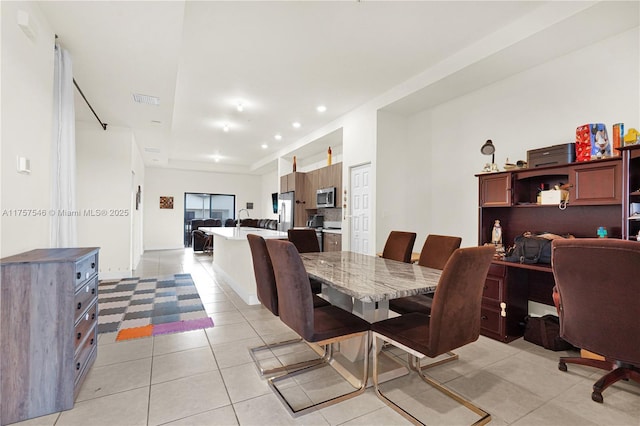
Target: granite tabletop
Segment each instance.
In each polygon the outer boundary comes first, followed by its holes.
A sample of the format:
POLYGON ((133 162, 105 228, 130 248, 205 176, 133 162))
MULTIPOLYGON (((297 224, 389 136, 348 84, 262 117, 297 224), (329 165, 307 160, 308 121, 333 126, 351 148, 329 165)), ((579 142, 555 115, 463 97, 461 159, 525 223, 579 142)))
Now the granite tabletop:
POLYGON ((442 271, 420 266, 347 251, 335 252, 303 253, 301 257, 308 274, 343 293, 367 303, 393 299, 422 293, 435 291, 438 282, 442 271))

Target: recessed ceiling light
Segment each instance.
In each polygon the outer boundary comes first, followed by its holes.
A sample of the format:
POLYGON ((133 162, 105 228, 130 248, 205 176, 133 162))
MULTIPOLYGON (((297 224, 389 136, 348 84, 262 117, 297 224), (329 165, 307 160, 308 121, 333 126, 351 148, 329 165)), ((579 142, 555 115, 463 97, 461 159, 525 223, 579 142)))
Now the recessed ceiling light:
POLYGON ((229 127, 228 123, 224 123, 223 126, 223 131, 225 132, 229 132, 229 127))
POLYGON ((282 135, 278 134, 275 134, 274 137, 276 140, 280 140, 282 139, 282 135))
POLYGON ((153 105, 159 105, 159 98, 154 96, 139 94, 135 94, 134 92, 133 97, 134 101, 139 103, 143 103, 153 105))
POLYGON ((326 111, 327 110, 326 106, 322 105, 318 105, 320 106, 317 106, 316 110, 321 113, 326 111))
POLYGON ((301 127, 301 123, 296 121, 292 123, 292 126, 297 129, 301 127))
POLYGON ((214 160, 217 164, 220 160, 220 158, 219 157, 215 157, 214 160))
POLYGON ((261 143, 261 148, 266 149, 268 148, 268 144, 264 143, 262 145, 261 143))
POLYGON ((237 109, 237 111, 242 112, 244 110, 244 106, 242 102, 238 102, 236 107, 237 109))

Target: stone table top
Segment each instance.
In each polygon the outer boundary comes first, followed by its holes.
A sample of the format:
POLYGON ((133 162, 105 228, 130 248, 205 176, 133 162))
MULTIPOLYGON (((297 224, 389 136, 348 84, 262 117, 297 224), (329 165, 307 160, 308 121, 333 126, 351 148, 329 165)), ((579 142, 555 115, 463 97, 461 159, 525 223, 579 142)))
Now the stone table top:
POLYGON ((308 274, 313 277, 343 293, 353 297, 365 303, 376 302, 435 291, 438 282, 442 271, 417 265, 347 251, 335 252, 303 253, 301 257, 308 274))

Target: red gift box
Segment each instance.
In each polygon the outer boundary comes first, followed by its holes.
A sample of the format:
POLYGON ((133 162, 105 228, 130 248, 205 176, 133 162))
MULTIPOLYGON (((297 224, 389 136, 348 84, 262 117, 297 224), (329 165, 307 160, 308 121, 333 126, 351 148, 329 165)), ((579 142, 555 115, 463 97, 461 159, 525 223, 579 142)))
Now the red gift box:
POLYGON ((579 126, 576 130, 575 150, 576 152, 576 161, 579 162, 589 161, 591 158, 591 141, 592 139, 590 131, 590 124, 585 124, 587 125, 579 126))
POLYGON ((576 139, 575 143, 576 157, 577 162, 610 157, 613 155, 611 145, 609 142, 606 127, 603 123, 591 123, 580 126, 576 130, 576 139))

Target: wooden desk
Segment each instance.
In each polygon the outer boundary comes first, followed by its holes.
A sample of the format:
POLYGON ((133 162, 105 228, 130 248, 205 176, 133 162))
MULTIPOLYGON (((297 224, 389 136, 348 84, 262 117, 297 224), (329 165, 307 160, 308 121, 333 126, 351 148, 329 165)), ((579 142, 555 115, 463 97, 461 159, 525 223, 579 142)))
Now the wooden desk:
POLYGON ((481 333, 485 336, 504 342, 510 342, 522 336, 524 331, 523 324, 528 311, 528 300, 548 305, 553 306, 552 291, 554 284, 553 274, 550 265, 538 264, 524 264, 494 260, 491 265, 486 279, 482 302, 481 333))

